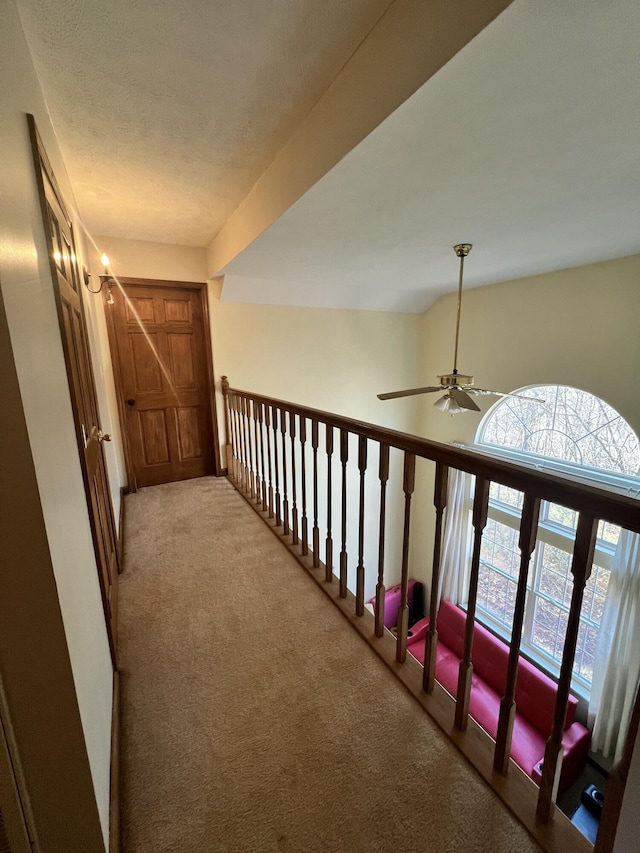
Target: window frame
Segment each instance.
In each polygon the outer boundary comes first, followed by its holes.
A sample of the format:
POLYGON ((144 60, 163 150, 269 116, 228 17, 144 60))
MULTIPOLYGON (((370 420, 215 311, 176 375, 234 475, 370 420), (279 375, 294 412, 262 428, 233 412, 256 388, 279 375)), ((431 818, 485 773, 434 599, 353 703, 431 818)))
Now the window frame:
MULTIPOLYGON (((565 602, 539 592, 539 585, 543 567, 545 545, 557 548, 572 557, 575 530, 549 518, 550 502, 542 502, 535 549, 530 564, 521 645, 521 653, 555 678, 559 676, 561 663, 550 654, 533 643, 536 604, 540 600, 547 600, 564 612, 569 612, 565 602)), ((545 471, 622 494, 640 495, 640 478, 608 469, 597 468, 499 445, 484 440, 488 423, 496 416, 499 405, 506 403, 505 398, 494 404, 484 415, 477 429, 473 450, 495 458, 510 460, 527 467, 545 471)), ((519 533, 521 509, 490 497, 488 518, 519 533)), ((490 613, 477 602, 476 613, 477 620, 510 643, 511 627, 490 613)), ((592 565, 610 571, 616 546, 599 536, 597 541, 592 565)), ((572 675, 572 690, 588 701, 592 684, 574 671, 572 675)), ((489 570, 517 585, 517 580, 500 568, 483 560, 489 570)), ((566 388, 570 386, 538 386, 518 389, 529 394, 538 392, 543 387, 566 388)), ((472 496, 471 489, 468 498, 469 519, 471 518, 472 496)), ((581 623, 595 627, 590 619, 584 621, 581 614, 581 623)), ((627 426, 633 431, 627 421, 619 415, 627 426)), ((519 554, 516 538, 515 552, 519 554)))
MULTIPOLYGON (((521 643, 521 653, 555 678, 559 677, 561 662, 534 642, 534 631, 537 600, 544 600, 568 614, 570 606, 539 590, 544 563, 544 544, 549 545, 567 554, 570 560, 573 553, 574 539, 569 528, 548 519, 549 502, 542 502, 535 549, 530 562, 521 643)), ((520 511, 501 502, 495 498, 490 498, 488 518, 514 531, 517 537, 520 527, 520 511)), ((476 606, 476 619, 509 643, 511 639, 511 627, 485 609, 478 599, 476 606)), ((610 571, 616 546, 599 537, 594 552, 593 566, 610 571)), ((574 670, 572 674, 572 689, 579 695, 588 700, 592 684, 574 670)), ((518 581, 504 570, 482 558, 481 565, 486 565, 488 569, 515 585, 518 581)), ((588 627, 599 628, 591 618, 581 615, 580 622, 588 627)), ((472 497, 468 496, 469 515, 472 510, 472 497)))

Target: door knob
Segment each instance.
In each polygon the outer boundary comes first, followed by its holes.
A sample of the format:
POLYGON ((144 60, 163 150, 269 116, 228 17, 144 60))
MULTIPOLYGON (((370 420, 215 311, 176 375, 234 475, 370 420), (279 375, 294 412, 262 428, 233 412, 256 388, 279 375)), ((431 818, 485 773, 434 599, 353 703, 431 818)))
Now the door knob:
POLYGON ((134 399, 131 398, 126 400, 127 405, 132 406, 134 406, 136 402, 135 399, 134 399))
POLYGON ((104 433, 100 430, 98 430, 97 436, 99 441, 102 442, 106 441, 109 442, 112 440, 110 434, 106 433, 104 433))

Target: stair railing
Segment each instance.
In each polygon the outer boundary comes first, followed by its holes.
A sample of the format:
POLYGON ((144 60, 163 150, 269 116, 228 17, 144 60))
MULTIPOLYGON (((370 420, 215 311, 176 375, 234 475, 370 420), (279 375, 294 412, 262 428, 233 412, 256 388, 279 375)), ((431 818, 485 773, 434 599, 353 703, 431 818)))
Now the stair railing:
MULTIPOLYGON (((559 849, 570 837, 574 850, 593 849, 577 831, 559 841, 552 829, 564 820, 555 806, 562 761, 562 738, 568 703, 584 589, 590 575, 598 525, 600 519, 640 534, 639 501, 466 449, 448 445, 278 399, 231 388, 223 376, 229 476, 236 487, 289 543, 303 565, 320 570, 324 584, 333 585, 337 568, 338 599, 348 600, 348 473, 350 436, 358 449, 352 462, 358 473, 358 548, 353 616, 356 620, 365 616, 365 576, 364 549, 365 525, 377 524, 378 540, 375 623, 368 641, 373 646, 384 639, 385 572, 390 451, 402 454, 404 514, 401 560, 401 593, 395 642, 395 669, 407 662, 409 553, 417 457, 434 463, 435 531, 429 609, 430 616, 421 680, 422 702, 438 688, 435 670, 438 638, 436 620, 441 569, 441 556, 449 470, 455 468, 477 477, 472 509, 473 545, 463 656, 461 661, 451 736, 460 747, 469 723, 469 701, 473 674, 472 653, 481 546, 487 518, 490 484, 497 483, 524 493, 519 538, 521 556, 505 691, 500 708, 497 736, 493 750, 493 786, 546 849, 559 849), (577 511, 578 518, 571 570, 573 582, 552 730, 547 742, 534 817, 512 797, 500 779, 520 771, 509 759, 515 714, 515 692, 529 565, 535 545, 541 501, 549 501, 577 511), (373 446, 378 456, 379 514, 373 522, 365 514, 365 479, 373 446), (338 567, 334 566, 334 460, 340 464, 339 545, 338 567), (311 546, 307 534, 307 477, 311 475, 313 529, 311 546), (313 461, 309 472, 305 443, 310 433, 313 461), (297 493, 302 495, 302 538, 300 542, 297 493), (320 484, 326 496, 324 523, 319 502, 320 484), (325 530, 324 563, 321 558, 321 527, 325 530), (326 459, 326 478, 322 481, 322 451, 326 459)), ((640 701, 637 697, 624 755, 605 799, 601 833, 595 847, 596 853, 610 853, 640 718, 640 701)))

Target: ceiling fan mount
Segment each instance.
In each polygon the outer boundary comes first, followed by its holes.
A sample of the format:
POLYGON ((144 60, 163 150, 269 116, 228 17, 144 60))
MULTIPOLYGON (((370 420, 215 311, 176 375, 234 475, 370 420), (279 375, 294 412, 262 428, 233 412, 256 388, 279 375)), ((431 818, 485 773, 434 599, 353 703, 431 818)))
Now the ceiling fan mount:
POLYGON ((466 411, 480 411, 480 409, 471 397, 480 395, 507 396, 516 396, 539 402, 545 401, 522 395, 501 392, 474 387, 474 375, 463 374, 459 372, 457 368, 464 264, 464 260, 469 254, 473 245, 469 243, 460 243, 453 247, 455 254, 460 260, 457 301, 455 338, 453 368, 452 373, 438 375, 438 385, 379 394, 377 398, 384 400, 435 392, 446 391, 445 395, 433 405, 440 410, 454 414, 466 411))

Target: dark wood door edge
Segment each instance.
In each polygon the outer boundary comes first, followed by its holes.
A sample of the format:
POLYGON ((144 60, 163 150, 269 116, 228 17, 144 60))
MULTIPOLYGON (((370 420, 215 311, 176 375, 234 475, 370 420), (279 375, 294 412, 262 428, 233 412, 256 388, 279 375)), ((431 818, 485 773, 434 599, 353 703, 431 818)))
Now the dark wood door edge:
POLYGON ((120 824, 120 689, 120 678, 119 673, 116 669, 113 674, 113 693, 111 739, 110 791, 109 824, 109 853, 120 853, 121 849, 120 824))
POLYGON ((129 491, 124 487, 120 487, 120 503, 119 516, 118 539, 119 574, 121 574, 124 570, 124 548, 125 526, 125 498, 129 491))
MULTIPOLYGON (((124 286, 128 285, 163 288, 176 288, 200 292, 202 310, 204 342, 206 361, 207 390, 211 408, 211 439, 214 445, 214 474, 219 477, 224 475, 221 458, 215 392, 215 378, 207 288, 207 282, 194 282, 123 277, 118 277, 118 281, 124 286)), ((124 452, 127 481, 127 493, 137 492, 137 486, 126 428, 126 413, 124 409, 123 381, 113 318, 106 301, 107 296, 106 291, 103 295, 103 306, 105 311, 108 336, 112 362, 120 427, 124 452)))

